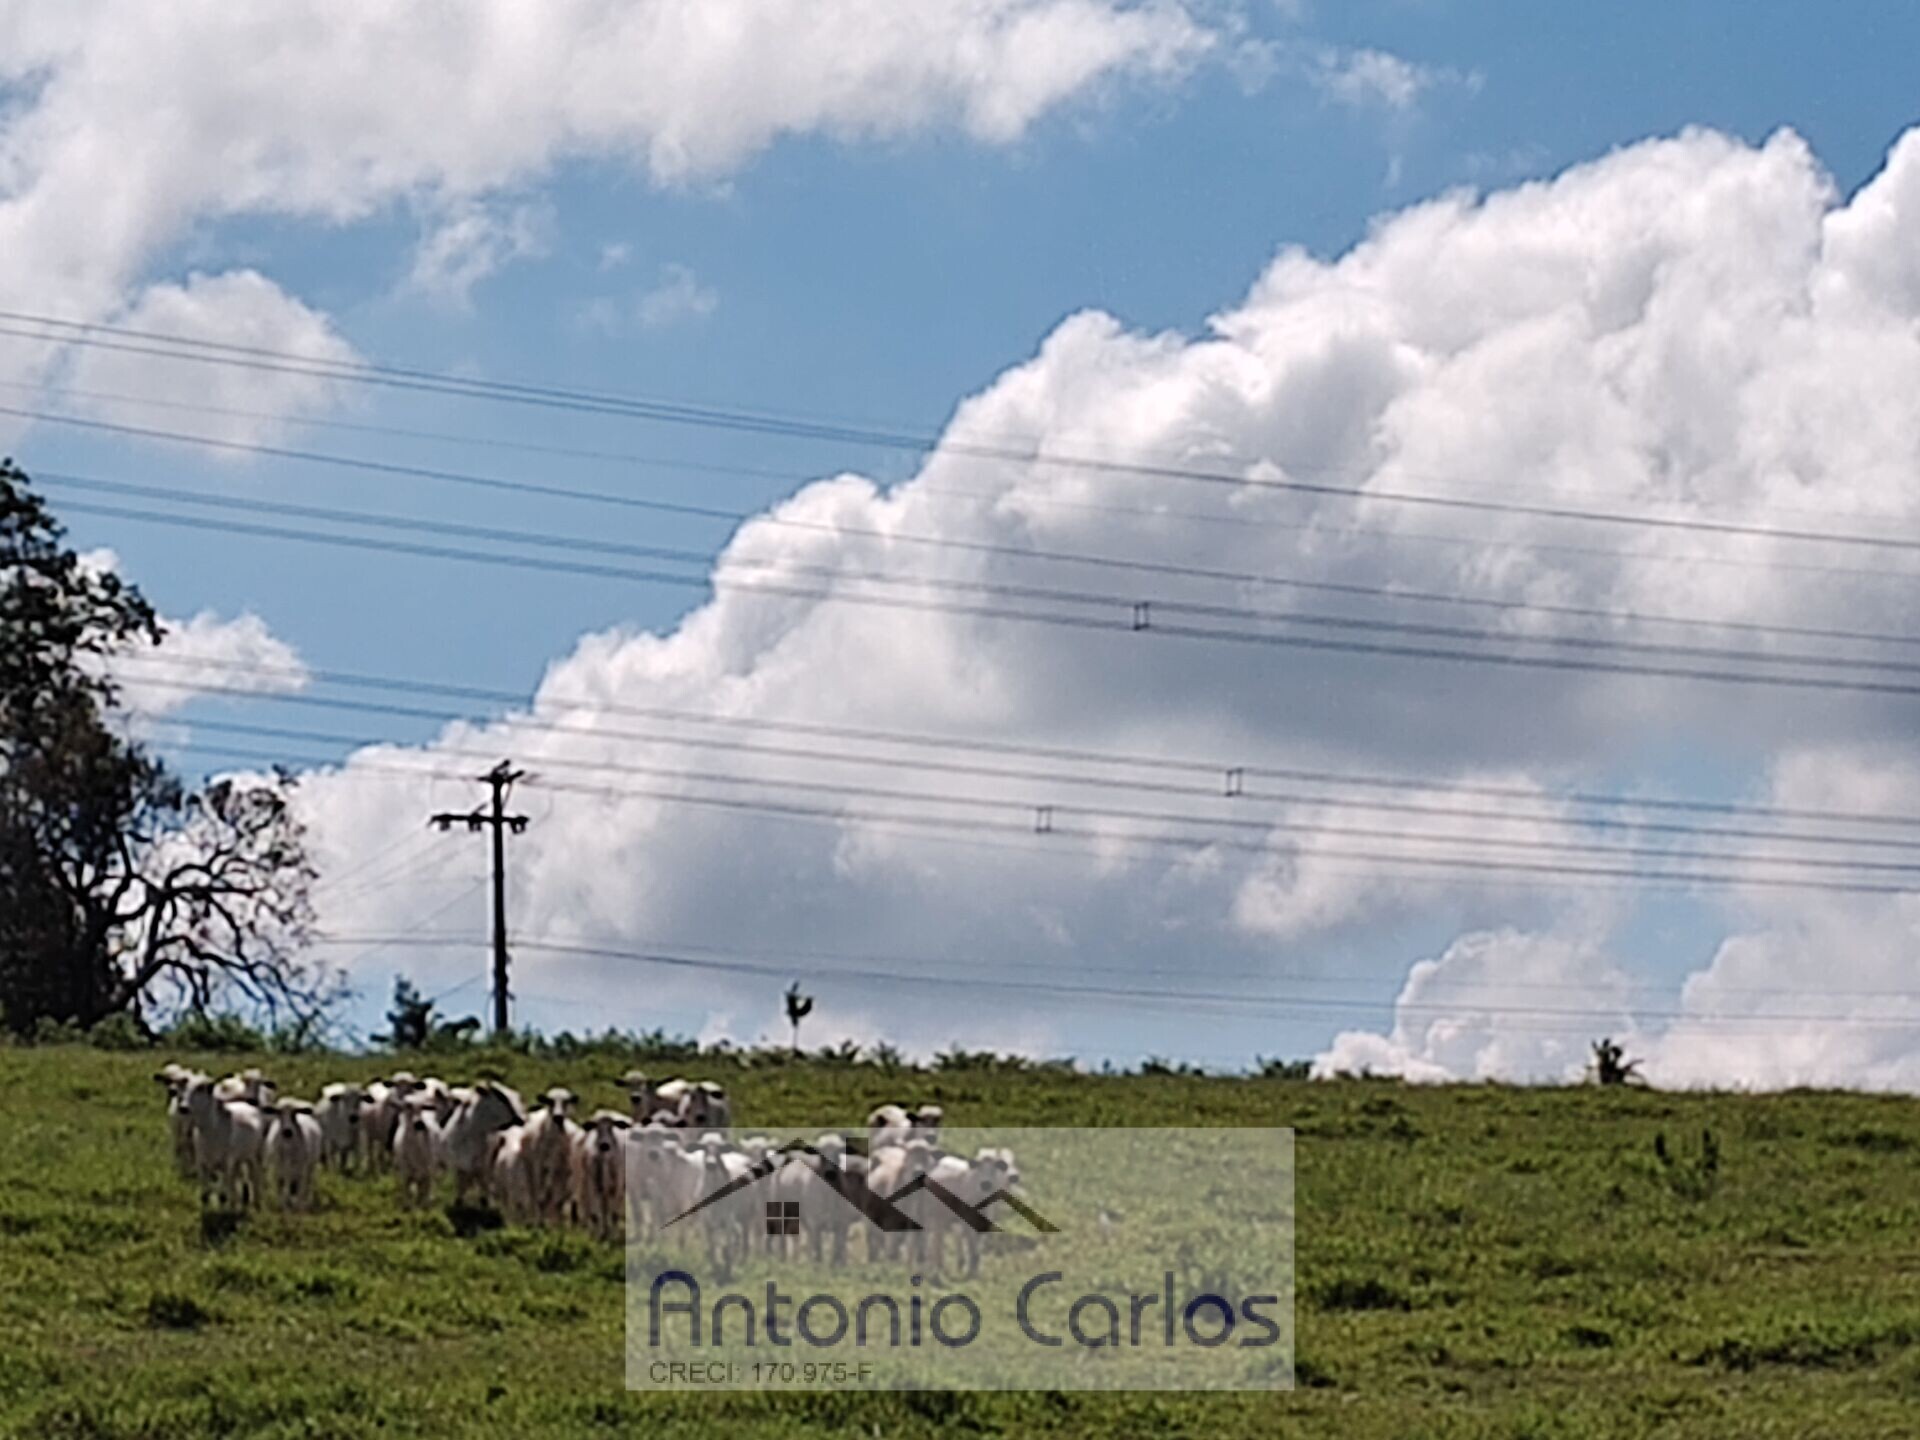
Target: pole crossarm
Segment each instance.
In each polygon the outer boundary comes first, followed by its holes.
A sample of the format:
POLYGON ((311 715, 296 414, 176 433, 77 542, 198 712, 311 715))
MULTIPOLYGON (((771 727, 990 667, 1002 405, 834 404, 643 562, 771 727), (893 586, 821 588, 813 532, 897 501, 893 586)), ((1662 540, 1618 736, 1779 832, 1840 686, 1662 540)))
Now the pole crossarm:
POLYGON ((491 788, 489 802, 468 812, 440 812, 429 817, 429 823, 444 833, 464 824, 470 834, 491 830, 494 981, 494 1032, 504 1035, 509 1030, 509 959, 507 943, 505 884, 505 835, 524 833, 530 821, 527 816, 507 813, 505 807, 512 785, 525 777, 526 771, 514 769, 510 761, 504 760, 477 780, 491 788))

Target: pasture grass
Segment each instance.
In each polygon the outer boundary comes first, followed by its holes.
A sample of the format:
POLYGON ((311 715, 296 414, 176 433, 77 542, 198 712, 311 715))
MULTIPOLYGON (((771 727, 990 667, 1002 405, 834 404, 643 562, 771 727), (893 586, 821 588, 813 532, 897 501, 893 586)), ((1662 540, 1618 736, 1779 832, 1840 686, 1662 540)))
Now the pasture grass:
MULTIPOLYGON (((1920 1106, 1907 1099, 1836 1093, 1744 1095, 1048 1073, 901 1073, 804 1062, 725 1075, 744 1121, 771 1124, 857 1116, 884 1099, 939 1100, 955 1125, 1290 1125, 1297 1131, 1298 1380, 1295 1393, 1258 1396, 1013 1394, 630 1395, 622 1389, 622 1264, 617 1250, 578 1236, 458 1225, 443 1209, 403 1214, 388 1182, 325 1176, 317 1213, 203 1223, 192 1187, 172 1172, 154 1067, 168 1057, 219 1072, 258 1062, 293 1094, 394 1069, 392 1058, 158 1056, 50 1046, 0 1049, 0 1433, 49 1440, 202 1440, 206 1437, 946 1436, 1267 1437, 1912 1436, 1920 1429, 1920 1106)), ((592 1105, 615 1103, 617 1063, 487 1057, 524 1094, 566 1082, 592 1105)), ((463 1079, 479 1060, 408 1063, 463 1079)))

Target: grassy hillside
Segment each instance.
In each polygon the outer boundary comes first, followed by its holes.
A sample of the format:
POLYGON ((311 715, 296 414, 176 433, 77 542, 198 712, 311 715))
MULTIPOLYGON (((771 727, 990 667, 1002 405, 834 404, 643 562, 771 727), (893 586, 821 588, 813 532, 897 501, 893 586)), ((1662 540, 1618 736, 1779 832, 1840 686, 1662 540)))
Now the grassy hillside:
MULTIPOLYGON (((0 1052, 0 1433, 38 1437, 383 1436, 1138 1436, 1912 1436, 1920 1410, 1920 1104, 1837 1093, 1750 1097, 1476 1087, 1417 1089, 1388 1084, 966 1073, 905 1076, 810 1066, 729 1076, 744 1119, 769 1123, 858 1113, 886 1098, 940 1099, 956 1124, 1290 1124, 1298 1129, 1299 1391, 1261 1397, 980 1395, 635 1397, 621 1389, 621 1271, 616 1253, 577 1236, 505 1231, 459 1240, 442 1214, 401 1215, 386 1185, 328 1176, 317 1215, 260 1214, 221 1243, 203 1241, 192 1189, 171 1173, 152 1057, 56 1046, 0 1052), (1720 1150, 1717 1172, 1701 1163, 1707 1130, 1720 1150)), ((610 1066, 508 1060, 507 1078, 528 1093, 562 1080, 596 1103, 613 1103, 610 1066)), ((392 1061, 259 1059, 292 1094, 392 1068, 392 1061)), ((248 1057, 181 1057, 218 1072, 248 1057)))

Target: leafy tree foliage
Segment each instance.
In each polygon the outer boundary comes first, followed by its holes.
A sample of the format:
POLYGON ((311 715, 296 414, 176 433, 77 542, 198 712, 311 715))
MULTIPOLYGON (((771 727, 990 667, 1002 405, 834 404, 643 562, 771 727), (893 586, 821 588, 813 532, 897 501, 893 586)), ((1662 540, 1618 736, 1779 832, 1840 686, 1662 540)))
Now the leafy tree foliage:
POLYGON ((313 917, 308 891, 315 876, 290 799, 291 778, 220 780, 190 791, 150 752, 113 723, 120 698, 109 663, 132 647, 156 645, 163 630, 148 602, 111 572, 85 563, 66 545, 61 528, 12 461, 0 461, 0 1016, 14 1030, 30 1030, 43 1019, 91 1026, 107 1016, 155 1006, 202 1011, 215 1002, 251 1004, 273 1017, 315 1015, 339 994, 335 978, 302 955, 313 917))

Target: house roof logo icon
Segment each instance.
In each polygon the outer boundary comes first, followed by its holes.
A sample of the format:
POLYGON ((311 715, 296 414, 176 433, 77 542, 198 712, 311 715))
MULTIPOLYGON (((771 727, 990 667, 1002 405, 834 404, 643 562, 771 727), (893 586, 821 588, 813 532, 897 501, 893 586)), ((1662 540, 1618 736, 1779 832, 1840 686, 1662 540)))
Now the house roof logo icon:
POLYGON ((891 1195, 883 1195, 869 1187, 866 1174, 843 1165, 808 1142, 796 1140, 764 1154, 747 1173, 732 1179, 665 1223, 669 1227, 756 1185, 798 1159, 818 1162, 810 1167, 825 1186, 872 1225, 885 1233, 912 1233, 925 1227, 898 1203, 918 1194, 930 1195, 976 1234, 1001 1233, 1003 1228, 986 1212, 1002 1203, 1039 1233, 1057 1233, 1060 1228, 1010 1190, 1002 1187, 975 1204, 927 1174, 917 1175, 891 1195))

